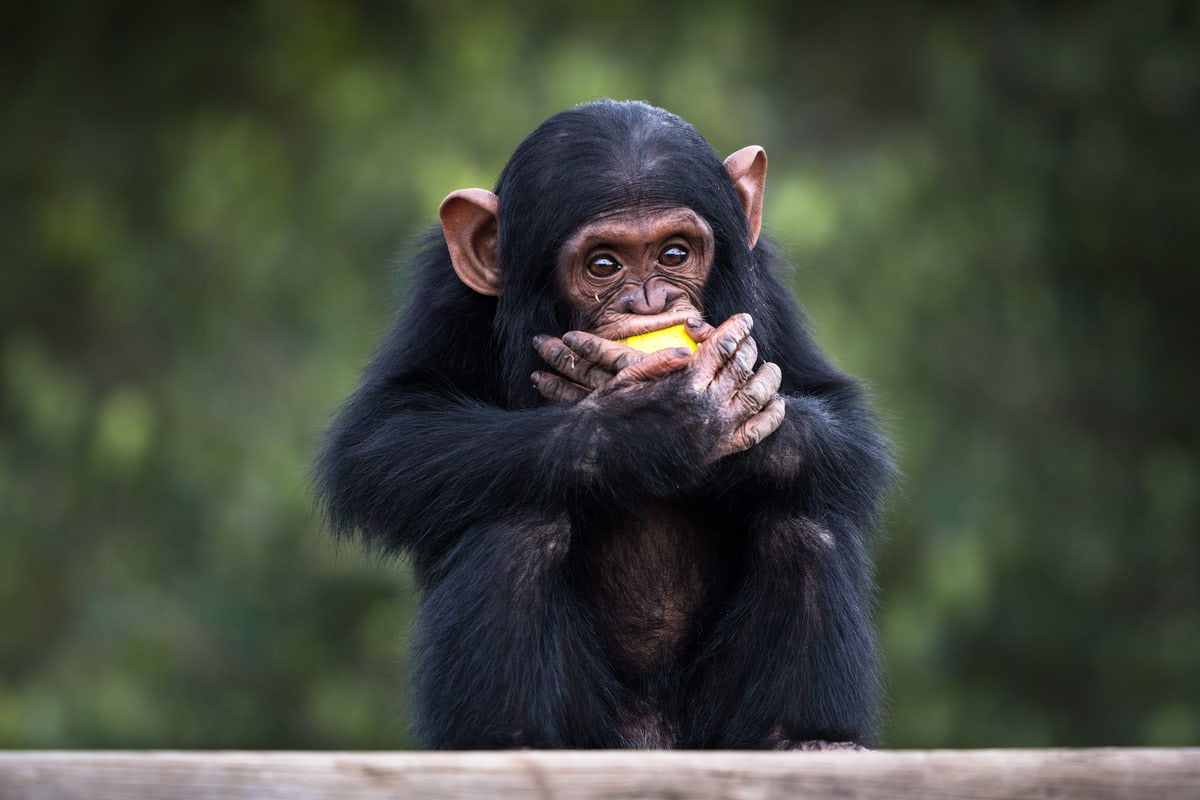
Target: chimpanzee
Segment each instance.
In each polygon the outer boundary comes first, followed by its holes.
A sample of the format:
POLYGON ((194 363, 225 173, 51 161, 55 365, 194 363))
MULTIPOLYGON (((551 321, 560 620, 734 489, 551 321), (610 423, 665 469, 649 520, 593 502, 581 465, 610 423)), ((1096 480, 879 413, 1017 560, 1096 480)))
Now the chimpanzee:
POLYGON ((442 230, 432 233, 411 265, 418 272, 410 301, 332 426, 316 469, 317 491, 335 532, 410 558, 423 595, 415 640, 416 731, 431 748, 814 748, 871 744, 876 714, 877 677, 871 618, 872 586, 866 545, 892 472, 888 451, 856 382, 833 367, 807 335, 800 310, 776 276, 777 257, 759 236, 766 167, 764 150, 748 146, 722 161, 692 126, 666 111, 642 103, 601 100, 551 116, 519 145, 491 191, 453 191, 441 206, 442 230), (623 343, 632 336, 681 326, 687 335, 649 354, 623 343))

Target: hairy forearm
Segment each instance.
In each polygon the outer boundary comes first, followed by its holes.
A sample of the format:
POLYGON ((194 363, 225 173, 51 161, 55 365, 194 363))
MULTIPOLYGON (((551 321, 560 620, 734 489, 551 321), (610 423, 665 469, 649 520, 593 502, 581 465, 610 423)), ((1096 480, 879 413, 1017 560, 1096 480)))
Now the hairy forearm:
POLYGON ((784 420, 777 430, 749 450, 724 459, 717 479, 737 484, 759 503, 789 507, 818 518, 828 515, 836 515, 852 520, 858 525, 873 524, 880 497, 892 475, 886 442, 861 404, 812 395, 785 396, 786 410, 784 420))
POLYGON ((414 394, 391 396, 381 393, 356 399, 336 425, 318 468, 321 492, 333 524, 343 533, 358 531, 384 549, 420 548, 425 543, 446 542, 458 532, 482 520, 559 508, 564 500, 621 505, 646 495, 669 496, 700 480, 700 446, 660 403, 620 397, 575 406, 553 405, 515 412, 462 398, 414 394))

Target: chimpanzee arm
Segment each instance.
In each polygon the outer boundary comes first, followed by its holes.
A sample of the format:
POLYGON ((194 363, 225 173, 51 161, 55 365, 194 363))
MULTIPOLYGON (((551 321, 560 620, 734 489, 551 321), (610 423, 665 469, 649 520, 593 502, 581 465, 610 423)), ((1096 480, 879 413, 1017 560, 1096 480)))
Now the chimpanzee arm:
MULTIPOLYGON (((386 551, 408 550, 421 558, 445 549, 462 531, 484 522, 529 513, 548 513, 594 500, 617 508, 645 495, 669 497, 702 480, 705 443, 693 435, 662 390, 614 392, 585 404, 550 406, 514 411, 470 399, 444 388, 436 392, 431 384, 382 381, 365 385, 343 409, 331 432, 317 470, 320 492, 333 525, 341 533, 361 531, 368 542, 386 551)), ((665 352, 654 362, 638 364, 676 367, 687 359, 665 352)))
POLYGON ((842 515, 863 529, 875 525, 880 497, 893 475, 887 444, 861 400, 858 387, 850 378, 839 378, 821 387, 820 393, 783 394, 786 412, 778 429, 748 450, 727 457, 720 462, 715 481, 737 487, 736 495, 747 503, 786 504, 822 518, 831 514, 842 515))
MULTIPOLYGON (((815 519, 842 517, 862 532, 875 526, 882 494, 894 476, 888 441, 881 435, 860 383, 834 367, 810 337, 804 315, 792 296, 768 266, 776 259, 761 243, 756 253, 763 268, 759 274, 762 282, 753 311, 756 321, 757 357, 778 364, 782 377, 779 393, 786 406, 783 421, 775 431, 747 450, 721 459, 714 479, 717 485, 728 486, 734 496, 756 506, 771 505, 795 508, 815 519)), ((705 338, 710 334, 707 326, 697 333, 705 338)))

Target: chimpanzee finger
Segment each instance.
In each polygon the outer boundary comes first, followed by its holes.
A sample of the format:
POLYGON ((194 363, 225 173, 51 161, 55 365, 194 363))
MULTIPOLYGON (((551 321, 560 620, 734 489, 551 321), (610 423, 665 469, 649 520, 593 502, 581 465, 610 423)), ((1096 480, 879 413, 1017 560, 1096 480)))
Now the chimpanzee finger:
POLYGON ((685 328, 689 337, 695 342, 699 344, 711 337, 711 335, 717 329, 698 316, 689 318, 685 322, 685 328))
POLYGON ((753 320, 749 314, 739 313, 730 318, 713 331, 699 347, 693 360, 693 366, 691 370, 693 386, 698 390, 705 390, 722 368, 735 354, 740 344, 749 334, 753 327, 753 320))
POLYGON ((727 383, 732 390, 742 386, 749 380, 754 373, 754 366, 758 356, 757 344, 753 336, 747 336, 738 346, 733 358, 728 361, 717 375, 717 380, 727 383))
POLYGON ((736 393, 735 399, 754 414, 765 406, 779 391, 782 376, 780 368, 772 362, 766 362, 758 370, 736 393))
POLYGON ((613 373, 605 371, 603 375, 598 376, 593 374, 597 367, 594 362, 580 355, 559 338, 541 335, 534 337, 534 347, 542 358, 561 375, 578 384, 594 389, 611 378, 613 373))
POLYGON ((584 361, 593 364, 580 377, 583 384, 595 389, 627 367, 644 359, 646 354, 618 342, 607 339, 582 331, 572 331, 563 335, 563 342, 578 354, 584 361))
POLYGON ((565 380, 558 376, 542 371, 536 371, 531 374, 533 385, 544 398, 553 402, 562 403, 575 403, 589 396, 590 391, 582 386, 565 380))
POLYGON ((692 360, 692 354, 687 348, 680 347, 660 350, 646 356, 642 360, 627 367, 617 374, 613 381, 613 386, 622 386, 635 383, 651 381, 686 367, 692 360))
POLYGON ((723 456, 747 450, 760 442, 776 430, 782 423, 785 416, 786 408, 784 400, 780 397, 776 396, 763 410, 752 416, 740 425, 733 434, 723 456))

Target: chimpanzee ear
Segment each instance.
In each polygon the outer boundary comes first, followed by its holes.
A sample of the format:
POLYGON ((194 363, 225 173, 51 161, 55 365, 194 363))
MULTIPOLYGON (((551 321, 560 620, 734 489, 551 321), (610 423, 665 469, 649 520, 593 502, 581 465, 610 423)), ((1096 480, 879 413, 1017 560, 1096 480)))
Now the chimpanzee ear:
POLYGON ((767 163, 766 153, 762 147, 752 145, 741 149, 729 156, 724 162, 725 169, 732 179, 744 209, 748 221, 749 239, 748 243, 751 250, 755 246, 761 230, 763 200, 767 163))
POLYGON ((452 192, 441 204, 439 214, 454 269, 462 282, 478 293, 489 296, 497 296, 500 291, 500 272, 498 262, 498 197, 485 189, 471 188, 452 192))

